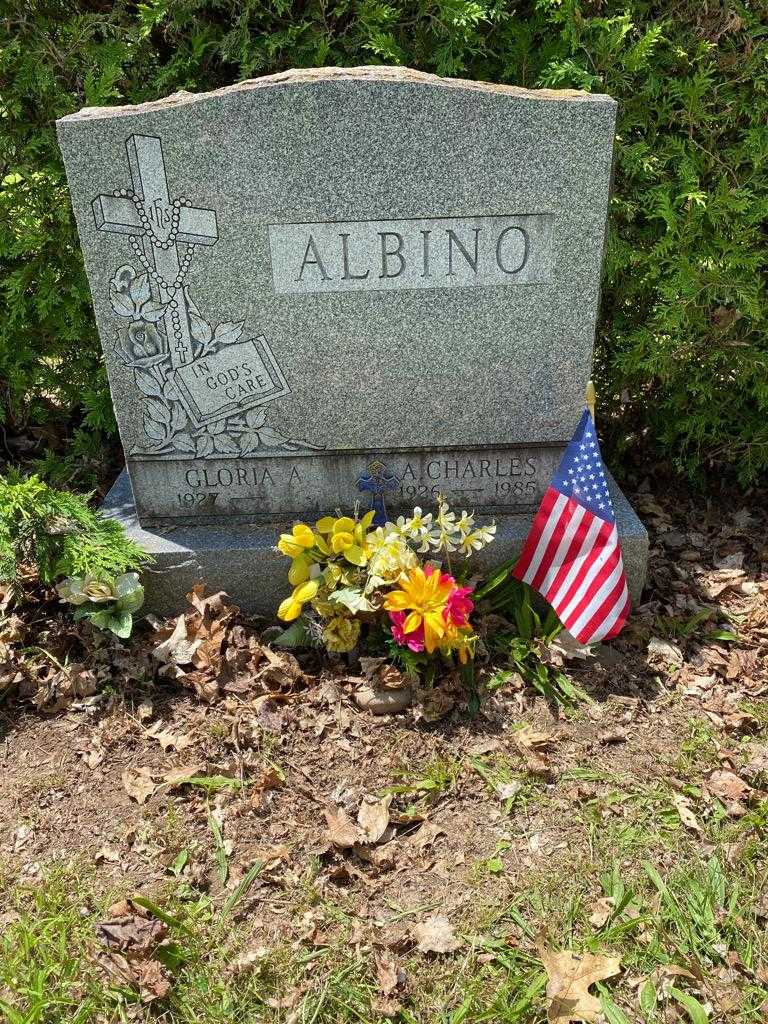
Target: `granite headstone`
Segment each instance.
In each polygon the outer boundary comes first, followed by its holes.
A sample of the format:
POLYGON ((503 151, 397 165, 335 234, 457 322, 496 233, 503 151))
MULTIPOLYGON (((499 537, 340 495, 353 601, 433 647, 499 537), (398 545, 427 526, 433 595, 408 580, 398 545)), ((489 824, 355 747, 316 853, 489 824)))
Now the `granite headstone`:
MULTIPOLYGON (((87 108, 57 124, 129 475, 114 487, 106 505, 158 559, 148 579, 149 605, 164 611, 180 604, 185 589, 200 577, 253 610, 271 613, 284 589, 284 562, 271 550, 278 531, 292 522, 371 502, 391 514, 445 494, 453 504, 498 518, 500 539, 487 552, 497 562, 518 549, 554 468, 578 420, 591 365, 610 185, 616 103, 606 96, 569 91, 540 91, 438 78, 404 68, 295 70, 204 94, 183 93, 139 106, 87 108)), ((619 492, 614 497, 629 577, 636 596, 645 572, 647 535, 619 492)))

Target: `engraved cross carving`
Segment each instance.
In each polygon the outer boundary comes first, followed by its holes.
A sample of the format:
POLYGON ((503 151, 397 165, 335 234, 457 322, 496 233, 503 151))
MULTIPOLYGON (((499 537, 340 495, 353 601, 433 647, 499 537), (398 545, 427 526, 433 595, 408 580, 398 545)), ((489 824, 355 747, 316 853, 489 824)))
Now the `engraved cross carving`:
POLYGON ((387 520, 385 501, 385 492, 394 490, 400 486, 400 481, 381 461, 375 460, 368 465, 367 470, 362 473, 357 481, 358 490, 362 492, 370 492, 372 497, 372 505, 375 512, 373 524, 377 526, 383 526, 387 520))
POLYGON ((160 302, 169 304, 163 319, 173 367, 177 367, 193 361, 193 347, 189 319, 189 301, 183 281, 191 259, 192 245, 214 245, 219 236, 215 211, 193 207, 184 200, 170 201, 161 140, 154 136, 132 135, 125 141, 132 182, 132 195, 125 189, 97 196, 92 205, 97 230, 130 236, 133 251, 151 275, 153 293, 160 302), (189 248, 180 260, 177 242, 185 243, 189 248))

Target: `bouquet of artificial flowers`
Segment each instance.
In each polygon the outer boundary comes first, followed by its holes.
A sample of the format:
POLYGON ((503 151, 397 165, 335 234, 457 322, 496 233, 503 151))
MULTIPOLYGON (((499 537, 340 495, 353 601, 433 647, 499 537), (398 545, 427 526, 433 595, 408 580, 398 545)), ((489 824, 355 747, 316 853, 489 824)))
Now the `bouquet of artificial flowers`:
POLYGON ((412 515, 374 528, 374 511, 356 516, 323 517, 312 526, 301 522, 279 538, 278 550, 291 559, 288 578, 294 589, 278 608, 278 616, 287 623, 302 617, 310 635, 318 636, 328 651, 342 653, 355 649, 365 631, 382 631, 385 639, 415 654, 457 656, 462 663, 470 659, 476 638, 469 618, 473 610, 472 587, 458 582, 467 572, 453 569, 452 561, 465 560, 494 540, 496 525, 476 526, 473 515, 464 512, 458 517, 440 497, 434 515, 415 508, 412 515))

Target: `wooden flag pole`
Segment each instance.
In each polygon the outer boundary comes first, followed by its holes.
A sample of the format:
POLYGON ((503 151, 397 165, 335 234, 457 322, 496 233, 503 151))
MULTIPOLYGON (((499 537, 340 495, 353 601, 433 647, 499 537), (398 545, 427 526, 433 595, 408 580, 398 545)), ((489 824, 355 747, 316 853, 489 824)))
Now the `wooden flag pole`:
POLYGON ((595 421, 595 408, 596 394, 594 384, 592 380, 588 380, 585 391, 585 398, 586 404, 590 412, 593 422, 595 421))

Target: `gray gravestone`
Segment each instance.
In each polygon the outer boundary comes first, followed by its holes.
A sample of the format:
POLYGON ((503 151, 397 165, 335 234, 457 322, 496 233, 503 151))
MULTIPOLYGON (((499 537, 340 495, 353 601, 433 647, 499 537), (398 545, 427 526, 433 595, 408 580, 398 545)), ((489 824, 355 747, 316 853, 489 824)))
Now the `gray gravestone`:
MULTIPOLYGON (((292 71, 202 95, 180 94, 142 106, 86 109, 57 123, 130 479, 119 480, 106 504, 158 559, 149 583, 149 601, 160 609, 173 607, 196 578, 226 589, 245 606, 270 613, 284 588, 284 562, 270 550, 281 527, 363 501, 391 511, 431 503, 437 493, 499 521, 499 539, 486 556, 498 562, 518 549, 561 454, 579 419, 591 365, 610 184, 616 103, 607 96, 513 88, 438 78, 405 69, 373 68, 292 71)), ((613 496, 634 593, 642 586, 647 548, 646 533, 619 492, 613 496)))

